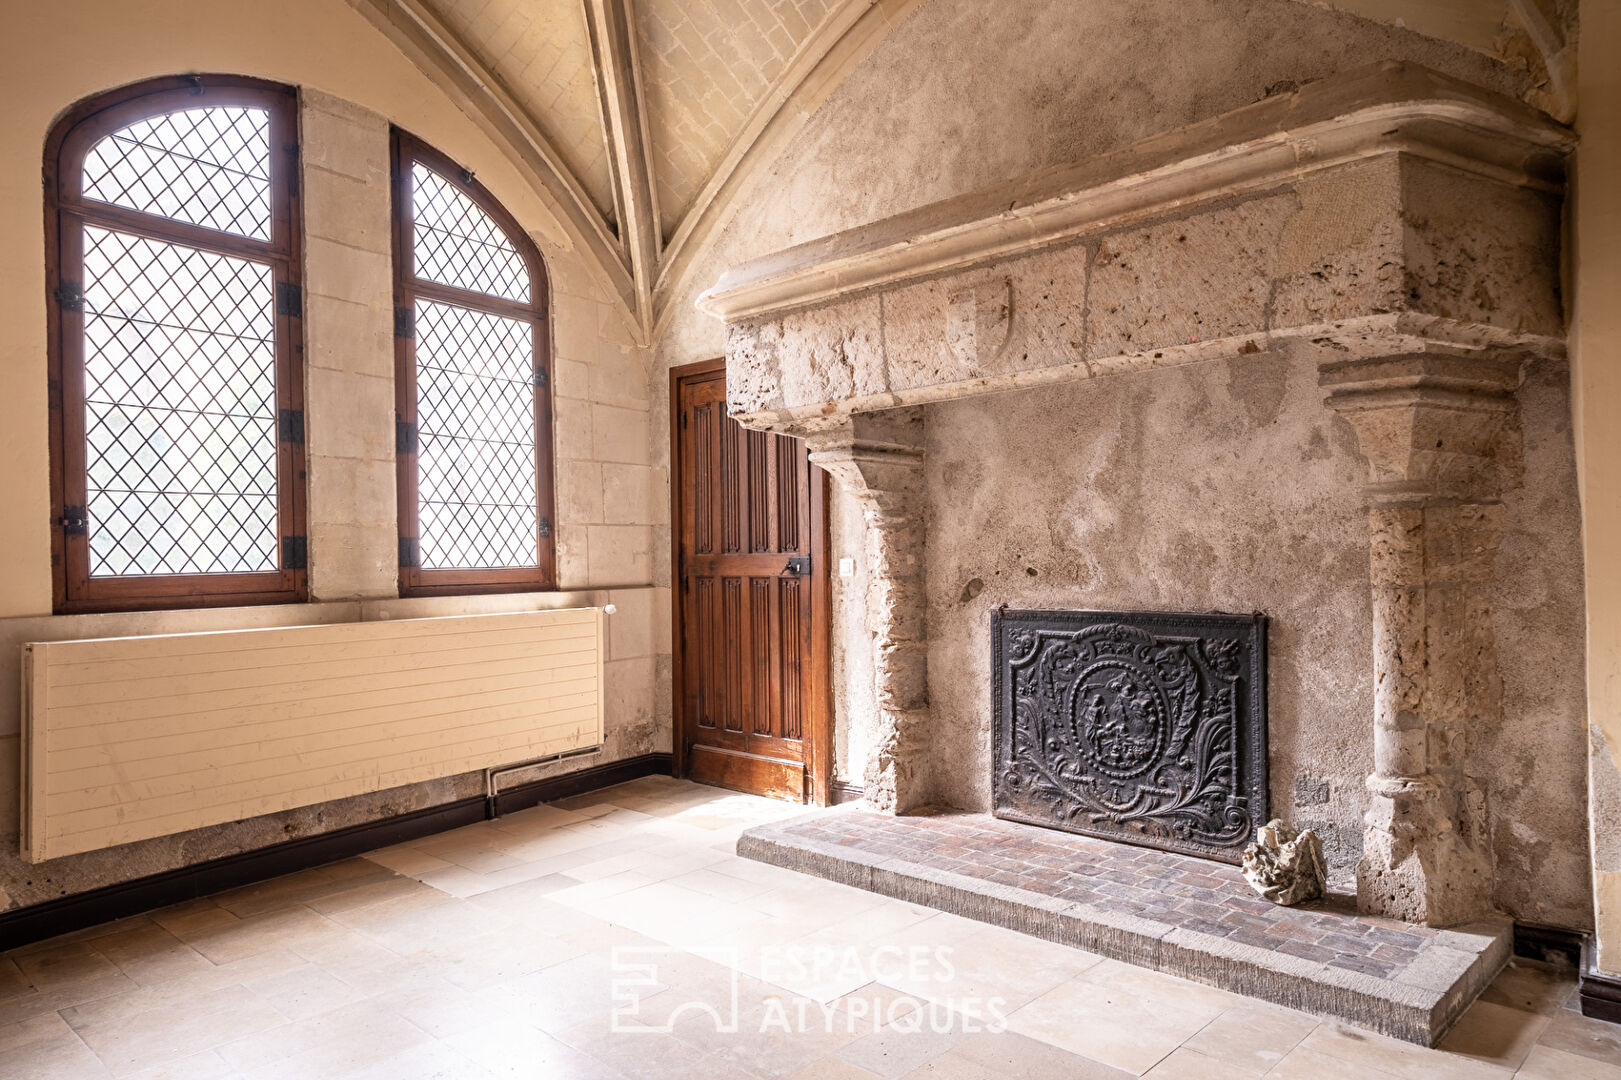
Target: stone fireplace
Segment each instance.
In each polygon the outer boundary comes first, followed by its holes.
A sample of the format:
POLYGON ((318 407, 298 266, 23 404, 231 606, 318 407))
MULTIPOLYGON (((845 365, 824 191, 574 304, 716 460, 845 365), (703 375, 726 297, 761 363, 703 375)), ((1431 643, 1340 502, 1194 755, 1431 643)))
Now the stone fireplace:
POLYGON ((1234 863, 1267 818, 1265 616, 998 610, 992 618, 992 810, 997 817, 1234 863))
POLYGON ((1557 251, 1567 131, 1527 108, 1419 68, 1390 64, 1333 77, 1107 156, 910 212, 733 268, 700 304, 727 323, 728 402, 742 423, 804 437, 862 523, 865 635, 835 645, 868 653, 875 727, 863 769, 866 805, 893 814, 933 805, 993 809, 994 675, 985 642, 996 608, 1268 612, 1266 795, 1271 811, 1324 832, 1335 878, 1365 913, 1446 927, 1505 910, 1527 921, 1559 922, 1565 900, 1535 886, 1547 838, 1580 827, 1581 808, 1525 784, 1542 722, 1580 694, 1562 672, 1529 669, 1514 647, 1580 628, 1579 581, 1565 552, 1577 540, 1557 251))

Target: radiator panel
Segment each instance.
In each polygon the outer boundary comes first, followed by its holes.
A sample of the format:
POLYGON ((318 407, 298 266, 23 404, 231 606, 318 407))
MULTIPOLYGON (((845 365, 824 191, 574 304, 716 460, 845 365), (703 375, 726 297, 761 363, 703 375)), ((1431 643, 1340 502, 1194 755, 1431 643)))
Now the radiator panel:
POLYGON ((601 744, 603 724, 602 612, 584 609, 29 644, 23 647, 23 857, 35 862, 601 744))

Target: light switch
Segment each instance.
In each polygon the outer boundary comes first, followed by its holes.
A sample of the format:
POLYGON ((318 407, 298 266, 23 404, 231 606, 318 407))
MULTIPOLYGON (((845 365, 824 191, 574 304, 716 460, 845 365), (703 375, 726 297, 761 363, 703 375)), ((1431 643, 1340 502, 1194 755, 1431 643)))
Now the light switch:
POLYGON ((848 578, 854 575, 855 566, 853 557, 841 557, 839 561, 839 574, 841 578, 848 578))

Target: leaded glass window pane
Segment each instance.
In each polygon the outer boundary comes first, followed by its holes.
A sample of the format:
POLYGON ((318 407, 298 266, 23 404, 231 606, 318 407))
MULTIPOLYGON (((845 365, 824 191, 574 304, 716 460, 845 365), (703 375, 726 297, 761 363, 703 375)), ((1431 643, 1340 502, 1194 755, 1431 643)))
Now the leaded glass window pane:
POLYGON ((533 332, 530 322, 432 301, 416 301, 419 520, 421 565, 425 569, 474 569, 536 566, 538 521, 533 332))
POLYGON ((269 115, 265 109, 217 107, 172 112, 126 126, 96 143, 85 157, 82 192, 89 198, 179 221, 262 240, 271 239, 271 203, 269 115))
POLYGON ((412 163, 414 246, 415 275, 426 280, 526 303, 530 300, 529 269, 504 232, 475 202, 433 170, 420 163, 412 163))
POLYGON ((266 264, 86 225, 84 264, 86 491, 91 576, 249 572, 278 570, 277 448, 273 273, 266 264))

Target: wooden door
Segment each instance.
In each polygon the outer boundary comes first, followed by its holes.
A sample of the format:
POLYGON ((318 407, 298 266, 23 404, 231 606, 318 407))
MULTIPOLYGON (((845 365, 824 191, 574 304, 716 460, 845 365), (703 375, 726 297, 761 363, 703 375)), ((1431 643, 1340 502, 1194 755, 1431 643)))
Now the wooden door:
POLYGON ((676 749, 678 772, 694 780, 795 801, 827 802, 829 754, 827 634, 826 475, 811 466, 802 440, 744 428, 726 415, 724 368, 717 362, 679 369, 672 374, 673 438, 672 485, 675 559, 676 749))

